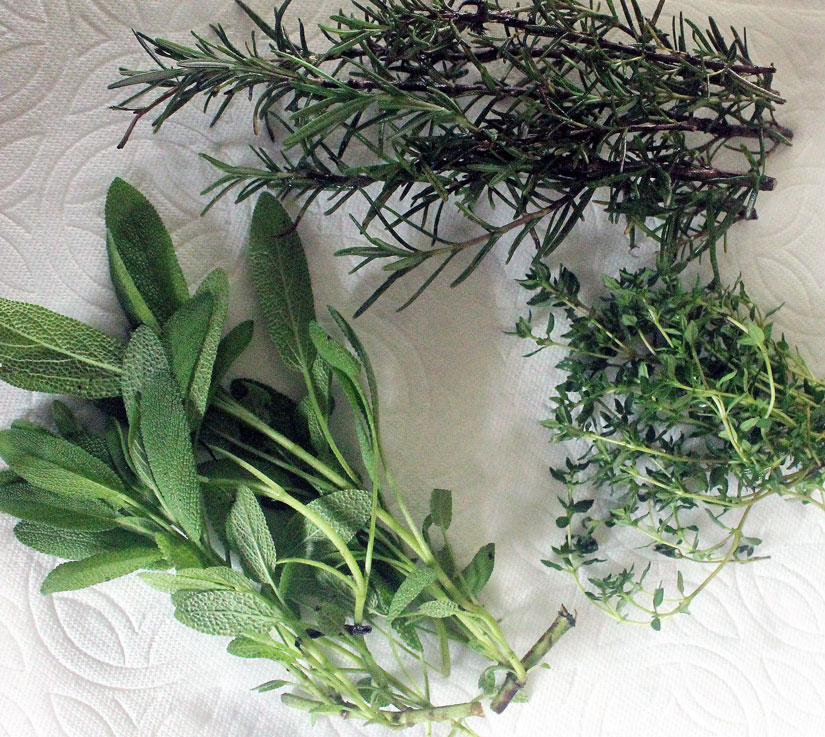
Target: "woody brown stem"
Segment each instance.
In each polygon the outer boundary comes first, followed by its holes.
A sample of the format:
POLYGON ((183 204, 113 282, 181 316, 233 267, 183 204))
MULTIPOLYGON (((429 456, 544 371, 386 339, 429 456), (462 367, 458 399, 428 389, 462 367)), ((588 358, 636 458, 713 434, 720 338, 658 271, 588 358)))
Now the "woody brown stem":
MULTIPOLYGON (((538 665, 547 653, 565 633, 575 626, 575 618, 562 605, 557 617, 548 629, 532 647, 522 659, 522 664, 527 672, 538 665)), ((502 713, 511 702, 517 693, 524 687, 525 683, 518 680, 511 672, 506 678, 499 691, 492 701, 490 707, 492 711, 498 714, 502 713)))
POLYGON ((570 31, 562 31, 536 24, 507 12, 490 11, 484 8, 482 14, 447 10, 440 13, 444 18, 456 23, 473 26, 482 23, 493 22, 506 27, 521 30, 530 35, 555 38, 614 51, 633 56, 641 55, 647 60, 665 64, 681 65, 686 63, 713 71, 729 71, 745 75, 773 75, 777 69, 773 66, 759 66, 748 64, 736 64, 706 59, 683 52, 664 53, 647 49, 642 46, 629 45, 570 31))

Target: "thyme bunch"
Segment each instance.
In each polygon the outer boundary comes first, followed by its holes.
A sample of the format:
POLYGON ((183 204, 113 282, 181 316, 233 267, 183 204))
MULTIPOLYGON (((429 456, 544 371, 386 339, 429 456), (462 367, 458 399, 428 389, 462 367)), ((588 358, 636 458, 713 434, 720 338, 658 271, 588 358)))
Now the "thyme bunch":
POLYGON ((557 441, 575 441, 573 456, 551 473, 569 489, 558 524, 567 533, 545 565, 571 573, 590 600, 619 620, 649 621, 657 630, 663 618, 686 611, 693 600, 727 564, 753 562, 760 540, 748 534, 747 519, 758 502, 777 496, 825 510, 823 462, 825 454, 825 384, 813 375, 801 357, 775 331, 773 322, 749 299, 741 280, 726 288, 717 284, 686 286, 677 278, 646 269, 603 278, 609 293, 593 308, 580 301, 577 278, 563 267, 556 274, 537 264, 523 284, 536 292, 530 303, 561 308, 570 328, 558 338, 554 320, 538 335, 525 317, 517 325, 518 334, 535 342, 538 350, 562 345, 569 354, 557 365, 567 376, 554 390, 552 416, 543 422, 557 441), (601 575, 599 551, 612 529, 624 531, 621 539, 676 561, 697 563, 707 571, 700 584, 688 590, 680 570, 673 585, 648 582, 650 568, 628 567, 601 575))
POLYGON ((124 70, 111 88, 138 88, 118 106, 135 114, 121 146, 141 118, 152 113, 154 130, 195 99, 202 98, 213 125, 237 96, 254 98, 253 120, 280 143, 256 148, 259 166, 237 166, 207 157, 222 174, 205 192, 217 199, 235 188, 240 201, 265 187, 303 201, 303 210, 322 193, 329 195, 331 213, 357 193, 367 201, 366 215, 353 219, 367 242, 338 252, 361 259, 356 267, 381 262, 388 274, 362 310, 402 277, 432 261, 430 272, 408 302, 413 300, 460 254, 466 262, 452 284, 463 282, 497 243, 508 238, 508 258, 528 239, 540 260, 558 247, 592 201, 599 201, 614 222, 624 221, 630 246, 645 235, 660 245, 662 268, 675 268, 713 246, 737 220, 753 217, 757 194, 776 185, 764 172, 768 154, 793 136, 773 116, 783 99, 773 88, 774 67, 753 61, 745 32, 723 32, 711 18, 706 29, 680 15, 667 26, 662 22, 663 1, 646 17, 636 0, 534 0, 508 10, 496 0, 364 0, 319 26, 327 48, 310 48, 302 24, 295 39, 285 30, 286 0, 270 24, 238 0, 259 31, 243 46, 232 41, 223 27, 213 26, 214 40, 197 36, 193 47, 138 33, 136 37, 157 68, 124 70), (497 206, 510 213, 505 220, 490 213, 497 206), (463 217, 459 226, 449 214, 455 210, 463 217))

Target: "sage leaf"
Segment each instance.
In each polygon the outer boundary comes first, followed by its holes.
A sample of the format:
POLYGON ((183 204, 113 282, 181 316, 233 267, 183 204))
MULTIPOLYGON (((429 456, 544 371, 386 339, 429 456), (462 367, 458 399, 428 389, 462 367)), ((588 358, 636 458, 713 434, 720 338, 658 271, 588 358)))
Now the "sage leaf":
POLYGON ((423 648, 414 623, 405 618, 391 620, 391 624, 392 630, 397 634, 405 645, 416 652, 422 652, 423 648))
POLYGON ((289 368, 301 372, 309 371, 314 355, 314 348, 309 337, 309 325, 315 318, 311 281, 303 249, 292 222, 280 202, 272 195, 264 192, 259 198, 253 213, 250 232, 249 253, 250 273, 269 335, 283 361, 289 368))
POLYGON ((93 399, 119 396, 121 364, 124 351, 124 345, 99 330, 74 319, 51 311, 40 306, 0 298, 0 379, 22 389, 93 399))
POLYGON ((0 486, 0 511, 18 518, 32 522, 42 523, 65 530, 103 531, 111 529, 117 526, 116 512, 108 505, 96 499, 80 498, 50 491, 45 491, 25 482, 19 482, 0 486))
MULTIPOLYGON (((263 641, 246 636, 238 636, 228 644, 227 651, 237 657, 252 659, 269 659, 286 664, 290 664, 294 658, 294 654, 285 647, 274 642, 270 639, 263 641)), ((285 681, 277 681, 282 685, 287 685, 285 681)))
POLYGON ((303 437, 308 440, 311 447, 322 461, 335 470, 339 469, 339 465, 330 448, 313 405, 309 396, 306 396, 298 403, 295 416, 299 433, 303 437))
POLYGON ((233 540, 244 563, 258 581, 273 583, 272 573, 277 562, 276 550, 263 513, 255 496, 247 487, 242 486, 237 489, 235 501, 227 521, 229 539, 233 540))
POLYGON ((227 315, 229 298, 229 284, 227 274, 221 269, 216 269, 207 276, 198 288, 195 296, 208 295, 212 297, 212 307, 205 335, 200 348, 187 394, 196 419, 200 420, 206 411, 212 385, 214 368, 227 315))
POLYGON ((377 386, 377 382, 371 362, 363 345, 355 332, 349 324, 339 312, 330 305, 329 311, 338 326, 352 347, 364 369, 368 384, 372 406, 372 413, 377 421, 379 406, 379 398, 377 386))
POLYGON ((483 588, 489 580, 493 571, 495 559, 495 547, 494 543, 489 543, 480 548, 466 568, 462 571, 462 577, 468 591, 473 595, 477 595, 483 588))
POLYGON ((196 568, 204 565, 204 560, 197 548, 188 540, 179 535, 166 532, 159 532, 154 535, 154 539, 164 558, 173 567, 179 569, 196 568))
POLYGON ((445 531, 450 527, 452 515, 452 495, 449 490, 441 489, 434 489, 431 494, 430 507, 430 513, 434 524, 445 531))
POLYGON ((67 404, 59 400, 55 400, 52 404, 51 409, 54 421, 60 435, 68 439, 83 432, 83 428, 77 420, 74 413, 67 404))
POLYGON ((128 574, 158 562, 162 557, 160 551, 154 546, 133 546, 121 549, 105 551, 77 561, 62 563, 49 573, 41 587, 41 593, 48 594, 90 587, 128 574))
POLYGON ((35 486, 50 491, 66 495, 107 500, 117 504, 122 502, 125 489, 119 476, 107 465, 77 446, 63 439, 38 431, 14 428, 0 431, 0 456, 15 472, 35 486))
POLYGON ((134 331, 125 352, 121 388, 121 393, 130 426, 137 425, 138 398, 145 385, 159 372, 169 371, 167 356, 162 343, 156 332, 146 326, 141 326, 134 331))
POLYGON ((265 599, 255 593, 224 590, 195 593, 183 599, 176 607, 175 616, 182 623, 196 630, 209 634, 235 637, 245 632, 266 633, 277 623, 277 613, 265 599))
POLYGON ((203 505, 189 428, 177 385, 169 372, 160 372, 145 386, 140 403, 140 421, 141 435, 151 473, 162 501, 175 521, 192 540, 199 540, 203 532, 203 505))
MULTIPOLYGON (((364 490, 350 489, 333 492, 310 502, 307 506, 324 519, 345 542, 349 542, 359 530, 363 529, 370 522, 372 511, 372 497, 370 493, 364 490)), ((311 523, 306 523, 311 529, 310 536, 322 536, 321 531, 311 523)))
POLYGON ((330 417, 334 409, 334 400, 332 396, 332 380, 333 372, 329 364, 319 356, 315 355, 310 372, 313 385, 316 392, 316 396, 323 414, 326 418, 330 417))
POLYGON ((208 483, 202 494, 205 518, 210 529, 217 537, 225 548, 229 549, 229 543, 226 533, 226 520, 234 501, 234 488, 216 487, 210 487, 208 483))
POLYGON ((395 594, 389 607, 387 618, 389 621, 393 620, 403 613, 407 606, 413 602, 424 590, 428 586, 434 583, 437 579, 435 571, 430 568, 416 568, 400 585, 395 594))
POLYGON ((238 572, 228 567, 209 567, 207 568, 198 568, 182 569, 173 574, 154 572, 144 572, 139 575, 147 584, 156 589, 173 595, 179 591, 210 591, 215 590, 254 591, 254 583, 238 572))
POLYGON ((249 345, 253 336, 254 324, 250 319, 237 325, 228 332, 220 341, 214 363, 212 381, 215 388, 224 377, 230 368, 249 345))
POLYGON ((171 239, 156 210, 138 190, 118 177, 109 188, 105 209, 107 244, 111 276, 119 302, 134 327, 145 324, 157 329, 189 298, 189 292, 172 245, 171 239))
POLYGON ((46 555, 51 555, 68 560, 77 560, 110 550, 143 545, 145 541, 139 535, 123 530, 115 529, 104 531, 92 531, 76 529, 70 530, 57 528, 53 526, 36 522, 22 521, 14 527, 14 534, 21 543, 46 555))
POLYGON ((128 443, 122 426, 118 420, 109 416, 104 433, 104 440, 109 458, 110 458, 113 466, 122 479, 128 484, 134 483, 135 479, 134 474, 129 464, 126 454, 128 450, 128 443))
POLYGON ((357 378, 362 370, 360 363, 346 348, 335 340, 313 320, 309 327, 309 334, 312 342, 320 357, 335 369, 337 369, 353 380, 357 378))
POLYGON ((460 610, 459 606, 452 600, 433 600, 421 604, 418 608, 415 613, 424 616, 435 619, 440 618, 446 618, 457 614, 460 610))
POLYGON ((214 303, 212 296, 206 292, 194 296, 180 307, 165 324, 161 333, 161 340, 168 358, 169 367, 179 386, 184 398, 189 396, 200 354, 206 339, 214 303))

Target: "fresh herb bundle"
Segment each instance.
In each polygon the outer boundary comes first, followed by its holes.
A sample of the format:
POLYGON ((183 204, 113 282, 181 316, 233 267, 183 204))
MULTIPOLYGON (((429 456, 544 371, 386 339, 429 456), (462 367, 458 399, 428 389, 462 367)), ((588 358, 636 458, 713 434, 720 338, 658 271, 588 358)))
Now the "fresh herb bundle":
POLYGON ((252 338, 252 323, 245 322, 223 335, 229 295, 227 275, 217 269, 190 295, 167 232, 154 209, 136 189, 117 179, 110 188, 106 208, 107 246, 113 284, 133 329, 125 344, 85 324, 34 305, 0 299, 0 378, 18 387, 99 401, 106 415, 105 431, 96 434, 81 426, 63 402, 52 405, 56 432, 20 419, 0 433, 0 455, 11 468, 0 477, 0 511, 22 518, 14 533, 27 546, 65 559, 43 581, 43 593, 80 589, 140 570, 146 583, 171 595, 177 620, 202 632, 234 637, 227 649, 237 657, 273 659, 283 667, 287 678, 264 683, 258 690, 288 689, 283 702, 317 715, 334 714, 394 728, 447 720, 455 732, 469 732, 464 719, 482 713, 481 697, 460 705, 434 706, 430 703, 428 642, 438 642, 440 673, 449 674, 451 640, 467 645, 489 661, 480 683, 501 711, 524 685, 528 671, 575 621, 564 611, 522 662, 513 654, 497 622, 477 600, 493 569, 494 547, 486 544, 464 568, 457 564, 444 534, 451 524, 451 492, 436 489, 423 528, 416 526, 390 473, 380 441, 376 381, 364 348, 341 314, 330 311, 349 349, 317 325, 307 263, 293 226, 274 196, 262 194, 252 218, 249 252, 251 272, 270 336, 283 362, 304 377, 307 395, 297 403, 266 384, 239 378, 223 389, 221 379, 252 338), (362 472, 348 459, 330 427, 334 384, 350 406, 360 447, 362 472), (374 641, 395 653, 399 669, 378 664, 374 641), (411 675, 404 653, 421 662, 421 683, 411 675))
POLYGON ((594 309, 580 300, 577 277, 563 267, 555 275, 545 266, 536 266, 523 283, 536 293, 530 303, 561 308, 569 321, 569 330, 556 339, 553 317, 543 334, 536 334, 527 318, 518 322, 517 333, 544 348, 561 345, 569 353, 558 365, 567 375, 555 389, 553 416, 544 422, 558 441, 576 441, 583 450, 551 473, 568 487, 569 496, 560 500, 566 512, 556 522, 567 534, 546 565, 571 573, 589 598, 610 615, 621 620, 650 622, 657 630, 663 618, 688 610, 690 603, 727 564, 752 562, 760 540, 748 535, 746 521, 757 503, 775 495, 825 510, 823 460, 825 456, 825 388, 783 338, 774 337, 774 325, 749 298, 740 280, 727 289, 715 283, 687 288, 677 279, 646 269, 603 280, 609 292, 594 309), (695 588, 687 591, 681 571, 675 574, 675 592, 647 581, 650 565, 642 570, 632 566, 600 576, 589 572, 600 568, 599 547, 611 528, 627 528, 627 539, 671 559, 701 563, 709 572, 695 588))
POLYGON ((635 0, 535 0, 508 10, 496 0, 368 0, 354 4, 360 14, 340 12, 319 28, 329 45, 323 50, 309 47, 302 25, 298 39, 290 39, 285 26, 286 0, 271 25, 238 0, 264 37, 238 47, 220 26, 213 27, 216 40, 199 37, 194 48, 137 33, 138 41, 158 67, 147 71, 124 68, 112 88, 139 88, 118 107, 135 113, 122 146, 140 118, 156 112, 154 130, 196 98, 214 106, 213 125, 236 96, 255 98, 254 119, 274 137, 276 128, 286 135, 277 154, 264 146, 256 149, 261 166, 236 166, 207 157, 223 174, 207 191, 216 199, 236 187, 239 201, 266 187, 303 200, 305 209, 321 193, 329 193, 332 212, 358 192, 368 203, 365 215, 354 220, 368 243, 338 251, 361 259, 357 268, 377 260, 389 274, 361 309, 365 309, 398 279, 432 260, 434 268, 408 302, 416 298, 459 253, 471 256, 453 284, 464 281, 500 239, 510 238, 508 258, 528 238, 539 260, 557 248, 597 195, 612 221, 625 221, 631 247, 639 235, 653 238, 660 246, 661 268, 675 268, 715 245, 735 222, 753 216, 757 194, 776 185, 763 171, 769 154, 793 135, 774 120, 774 110, 784 99, 771 87, 775 69, 752 61, 745 32, 724 34, 711 18, 707 31, 679 15, 667 29, 660 23, 664 0, 648 18, 635 0), (502 206, 512 213, 506 223, 491 217, 487 207, 502 206), (454 207, 465 218, 460 225, 447 215, 454 207))

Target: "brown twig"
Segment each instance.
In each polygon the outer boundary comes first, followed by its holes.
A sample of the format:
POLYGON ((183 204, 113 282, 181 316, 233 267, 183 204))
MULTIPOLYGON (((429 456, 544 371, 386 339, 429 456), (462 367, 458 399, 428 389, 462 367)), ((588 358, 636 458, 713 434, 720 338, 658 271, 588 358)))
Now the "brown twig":
MULTIPOLYGON (((731 64, 714 60, 707 60, 695 55, 682 52, 662 53, 641 47, 618 43, 570 31, 561 31, 545 26, 537 25, 524 18, 520 18, 507 12, 485 11, 482 17, 485 23, 490 21, 509 28, 518 29, 535 36, 550 37, 591 46, 595 46, 633 56, 642 55, 645 59, 665 64, 681 65, 686 63, 713 71, 729 71, 746 75, 772 75, 777 71, 774 66, 760 66, 744 64, 731 64)), ((480 17, 478 13, 471 13, 448 10, 443 10, 438 14, 454 23, 471 25, 478 24, 480 17)))
MULTIPOLYGON (((522 663, 527 672, 537 666, 547 653, 559 640, 565 633, 575 626, 576 622, 575 617, 569 613, 566 608, 562 605, 557 617, 548 629, 531 648, 523 658, 522 663)), ((497 694, 492 701, 490 707, 492 711, 498 714, 502 713, 511 702, 517 693, 524 687, 525 683, 518 681, 511 672, 505 679, 497 694)))

